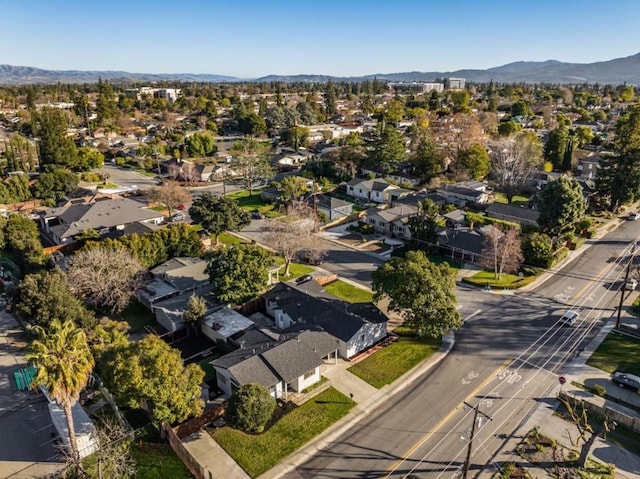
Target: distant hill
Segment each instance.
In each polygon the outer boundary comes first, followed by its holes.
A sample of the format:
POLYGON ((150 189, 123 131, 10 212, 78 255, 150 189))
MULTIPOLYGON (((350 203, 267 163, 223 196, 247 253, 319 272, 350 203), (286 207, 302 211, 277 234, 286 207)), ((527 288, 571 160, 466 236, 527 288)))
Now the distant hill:
POLYGON ((236 77, 212 74, 156 74, 134 73, 122 71, 92 71, 70 70, 46 70, 32 67, 5 65, 0 65, 0 85, 45 84, 58 83, 95 83, 100 79, 115 83, 150 82, 164 81, 225 82, 241 81, 236 77))
POLYGON ((447 77, 462 77, 472 82, 483 83, 491 81, 509 83, 517 82, 532 83, 582 83, 623 84, 640 85, 640 53, 628 57, 587 64, 567 63, 555 60, 549 60, 542 62, 529 62, 521 61, 483 70, 466 69, 449 72, 421 72, 381 73, 355 77, 339 77, 317 74, 283 75, 270 75, 254 79, 241 79, 236 77, 213 74, 150 74, 113 71, 45 70, 31 67, 4 65, 0 65, 0 85, 38 84, 59 82, 66 83, 94 83, 100 78, 116 83, 168 81, 221 82, 255 81, 306 82, 347 81, 362 81, 376 79, 388 81, 431 81, 447 77))

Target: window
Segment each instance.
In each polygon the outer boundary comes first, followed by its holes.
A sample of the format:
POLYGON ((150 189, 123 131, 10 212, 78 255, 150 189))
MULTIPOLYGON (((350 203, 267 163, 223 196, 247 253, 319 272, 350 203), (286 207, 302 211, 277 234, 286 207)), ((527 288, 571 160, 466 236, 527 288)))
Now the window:
POLYGON ((305 380, 310 378, 314 376, 315 374, 315 370, 312 370, 304 374, 304 378, 305 380))

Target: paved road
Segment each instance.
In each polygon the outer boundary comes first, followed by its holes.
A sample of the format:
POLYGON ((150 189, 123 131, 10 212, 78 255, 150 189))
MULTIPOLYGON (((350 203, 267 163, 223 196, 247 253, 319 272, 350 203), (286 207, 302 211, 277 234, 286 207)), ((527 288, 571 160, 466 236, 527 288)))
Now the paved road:
MULTIPOLYGON (((371 273, 385 260, 376 254, 355 250, 349 247, 334 241, 330 241, 324 238, 317 236, 317 243, 320 249, 323 249, 328 253, 321 267, 333 273, 339 274, 342 277, 356 282, 366 287, 371 287, 371 273)), ((267 220, 253 220, 251 224, 240 232, 242 235, 255 241, 268 246, 268 241, 264 233, 264 229, 267 225, 267 220)))
POLYGON ((421 379, 411 390, 401 393, 362 421, 341 438, 300 466, 292 477, 342 478, 407 477, 452 477, 464 461, 465 441, 472 423, 470 408, 464 409, 463 403, 479 404, 494 418, 480 430, 474 453, 473 474, 486 464, 500 447, 502 435, 511 433, 524 415, 557 379, 557 375, 579 347, 593 337, 606 318, 612 317, 617 285, 622 280, 623 268, 606 260, 620 255, 628 242, 638 236, 640 228, 633 223, 626 223, 590 248, 580 257, 563 268, 533 292, 519 295, 499 295, 481 291, 459 290, 461 312, 467 319, 463 328, 458 332, 454 349, 438 368, 421 379), (580 309, 582 322, 575 328, 561 328, 553 325, 563 311, 574 305, 580 309))

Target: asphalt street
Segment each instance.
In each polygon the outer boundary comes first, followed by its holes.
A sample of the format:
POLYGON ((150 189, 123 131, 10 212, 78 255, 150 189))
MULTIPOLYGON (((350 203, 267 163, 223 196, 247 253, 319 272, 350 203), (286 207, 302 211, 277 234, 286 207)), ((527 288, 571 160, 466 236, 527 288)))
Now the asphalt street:
POLYGON ((629 221, 599 240, 575 260, 566 265, 533 291, 516 295, 463 288, 458 289, 461 315, 467 319, 462 329, 456 333, 456 344, 447 358, 411 388, 400 393, 363 420, 343 436, 302 465, 290 476, 307 478, 450 477, 458 475, 465 458, 467 440, 472 423, 473 405, 493 419, 477 424, 477 439, 474 443, 470 475, 477 473, 493 458, 504 440, 538 402, 546 400, 546 392, 556 383, 568 360, 580 350, 581 346, 592 339, 605 321, 613 316, 624 268, 615 262, 615 258, 628 255, 628 243, 638 237, 640 225, 629 221), (560 327, 556 321, 569 307, 580 311, 580 321, 573 327, 560 327))

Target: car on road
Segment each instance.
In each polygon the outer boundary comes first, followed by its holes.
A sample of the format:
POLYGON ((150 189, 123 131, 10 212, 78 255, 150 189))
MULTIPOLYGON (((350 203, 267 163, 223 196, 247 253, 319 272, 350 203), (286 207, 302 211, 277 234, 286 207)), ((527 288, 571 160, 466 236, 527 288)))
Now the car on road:
POLYGON ((313 276, 309 274, 307 274, 300 277, 295 280, 295 283, 299 285, 307 282, 312 280, 313 278, 313 276))
POLYGON ((577 321, 579 317, 579 313, 578 312, 573 310, 569 310, 564 313, 559 320, 559 324, 563 326, 573 326, 577 321))
POLYGON ((612 381, 620 387, 623 388, 628 388, 636 391, 640 390, 640 377, 630 374, 622 372, 615 372, 612 376, 612 381))
POLYGON ((639 282, 635 279, 628 279, 625 283, 625 289, 628 291, 635 291, 637 287, 638 283, 639 282))
POLYGON ((631 221, 636 221, 640 219, 640 212, 635 212, 630 214, 629 214, 627 218, 631 221))
POLYGON ((184 221, 186 220, 186 216, 184 213, 180 212, 177 213, 171 216, 170 221, 173 222, 177 222, 184 221))

